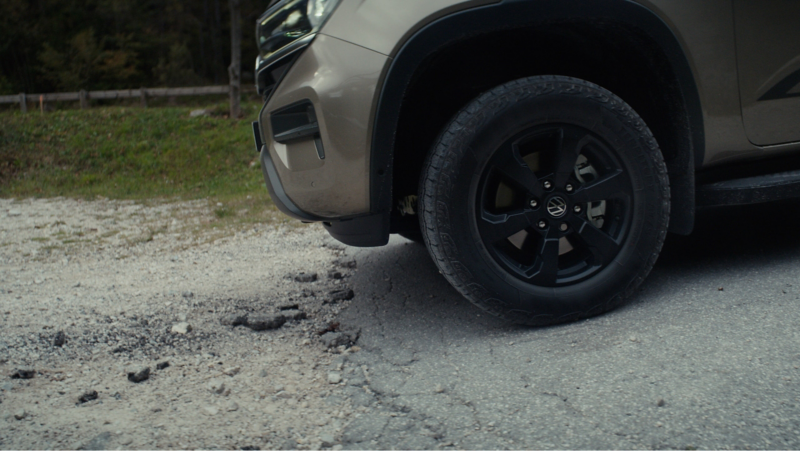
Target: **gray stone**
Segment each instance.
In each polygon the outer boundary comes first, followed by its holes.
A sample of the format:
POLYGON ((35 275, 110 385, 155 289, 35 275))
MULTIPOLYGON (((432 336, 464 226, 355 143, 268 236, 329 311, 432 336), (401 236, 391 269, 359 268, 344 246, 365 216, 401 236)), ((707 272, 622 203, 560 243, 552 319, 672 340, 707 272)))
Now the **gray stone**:
POLYGON ((24 419, 27 415, 27 412, 23 409, 21 409, 14 413, 14 417, 16 420, 20 420, 24 419))
POLYGON ((334 263, 343 268, 353 269, 357 267, 357 263, 356 260, 339 260, 334 263))
POLYGON ((190 291, 186 291, 182 293, 182 296, 187 299, 193 298, 194 297, 194 293, 190 291))
POLYGON ((329 293, 328 300, 329 303, 336 303, 342 301, 350 300, 354 298, 354 291, 351 289, 342 289, 340 290, 334 290, 329 293))
POLYGON ((327 376, 327 379, 330 384, 339 384, 342 380, 342 378, 341 373, 335 372, 329 372, 327 376))
POLYGON ((203 408, 207 415, 208 414, 210 416, 218 415, 219 411, 216 407, 211 406, 207 406, 203 408))
POLYGON ((66 340, 66 336, 64 332, 62 331, 58 331, 54 337, 53 340, 53 346, 60 347, 61 347, 65 344, 66 340))
POLYGON ((85 403, 94 400, 98 399, 98 394, 96 390, 91 390, 87 391, 79 397, 78 402, 81 403, 85 403))
POLYGON ((236 402, 232 401, 230 401, 226 406, 226 410, 230 412, 237 411, 239 408, 238 404, 236 402))
POLYGON ((324 447, 332 447, 335 443, 335 439, 333 435, 326 433, 322 433, 319 438, 321 442, 321 446, 324 447))
POLYGON ((317 281, 318 277, 317 273, 309 273, 311 274, 300 273, 300 274, 295 275, 294 280, 301 283, 307 283, 317 281))
POLYGON ((195 117, 209 116, 209 111, 206 109, 195 109, 197 110, 192 110, 190 113, 190 117, 194 118, 195 117))
POLYGON ((259 374, 259 376, 263 378, 268 376, 268 373, 266 369, 262 369, 259 374))
POLYGON ((25 369, 18 369, 13 372, 11 376, 12 379, 29 379, 33 378, 35 374, 35 370, 31 369, 23 368, 25 369))
POLYGON ((344 276, 340 271, 336 270, 331 270, 329 271, 328 272, 328 278, 331 279, 338 280, 343 279, 344 276))
POLYGON ((150 367, 138 367, 140 368, 135 368, 129 371, 127 375, 128 380, 135 383, 139 383, 148 379, 150 374, 150 367))
POLYGON ((167 368, 171 365, 170 364, 168 361, 164 361, 157 364, 156 368, 158 369, 156 370, 162 370, 167 368))
POLYGON ((23 213, 20 210, 16 209, 11 209, 9 210, 8 211, 8 216, 19 216, 23 213))
POLYGON ((225 390, 225 386, 224 381, 217 379, 218 380, 213 380, 209 382, 207 386, 209 390, 213 392, 213 393, 222 394, 225 390))
POLYGON ((225 316, 220 319, 220 324, 227 326, 233 326, 233 327, 246 324, 247 318, 245 315, 234 314, 230 314, 225 316))
POLYGON ((171 331, 173 333, 184 335, 192 331, 192 327, 189 323, 185 322, 181 322, 172 326, 171 331))
POLYGON ((267 314, 263 315, 248 315, 245 326, 256 331, 260 331, 280 328, 286 321, 286 317, 281 314, 267 314))
POLYGON ((84 445, 78 448, 84 450, 104 450, 108 448, 108 443, 111 438, 111 433, 107 431, 101 433, 95 437, 90 441, 84 445))
POLYGON ((230 376, 234 376, 237 374, 241 371, 241 367, 237 366, 235 367, 230 367, 223 370, 223 374, 230 376))
POLYGON ((359 338, 361 333, 361 329, 359 327, 358 329, 352 328, 344 328, 346 329, 341 329, 341 332, 348 336, 350 340, 353 344, 357 342, 359 338))
POLYGON ((344 333, 338 332, 330 332, 323 334, 320 338, 324 345, 328 348, 332 348, 340 346, 346 346, 350 344, 350 337, 344 333))

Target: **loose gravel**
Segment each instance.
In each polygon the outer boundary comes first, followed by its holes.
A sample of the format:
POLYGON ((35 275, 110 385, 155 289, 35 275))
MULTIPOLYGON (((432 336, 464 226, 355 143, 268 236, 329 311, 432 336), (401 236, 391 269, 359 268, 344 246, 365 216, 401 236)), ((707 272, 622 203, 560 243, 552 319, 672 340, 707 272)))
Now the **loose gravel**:
POLYGON ((347 382, 334 375, 341 366, 341 357, 357 352, 358 331, 340 331, 333 320, 355 295, 347 284, 355 265, 351 260, 339 261, 344 252, 321 228, 287 225, 278 217, 268 225, 214 228, 214 211, 207 201, 148 203, 104 200, 1 200, 0 205, 0 418, 0 448, 72 449, 153 448, 340 448, 339 439, 355 408, 341 392, 347 382))

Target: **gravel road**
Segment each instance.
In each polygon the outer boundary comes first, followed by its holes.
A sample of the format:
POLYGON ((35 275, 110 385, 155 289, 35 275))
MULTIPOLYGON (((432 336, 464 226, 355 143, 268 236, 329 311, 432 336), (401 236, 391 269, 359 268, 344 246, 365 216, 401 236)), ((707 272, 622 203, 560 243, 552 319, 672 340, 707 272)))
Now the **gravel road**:
POLYGON ((353 263, 337 261, 343 252, 321 228, 273 225, 234 231, 213 229, 213 208, 206 201, 142 205, 131 202, 57 200, 0 200, 0 417, 0 448, 86 448, 315 448, 332 445, 352 416, 353 407, 335 382, 341 358, 359 347, 346 348, 355 331, 319 335, 349 301, 345 300, 353 263), (288 319, 280 328, 260 331, 220 323, 245 316, 257 328, 270 326, 278 315, 288 319), (135 384, 127 374, 149 366, 149 378, 135 384))
POLYGON ((489 317, 462 299, 437 272, 424 247, 395 236, 384 249, 348 249, 331 240, 321 228, 287 225, 278 217, 270 225, 221 231, 213 228, 213 207, 204 202, 153 204, 55 199, 0 202, 0 413, 0 448, 451 449, 487 449, 800 448, 800 217, 800 204, 717 210, 702 214, 692 237, 669 237, 658 265, 630 304, 609 314, 577 323, 542 329, 519 328, 489 317))

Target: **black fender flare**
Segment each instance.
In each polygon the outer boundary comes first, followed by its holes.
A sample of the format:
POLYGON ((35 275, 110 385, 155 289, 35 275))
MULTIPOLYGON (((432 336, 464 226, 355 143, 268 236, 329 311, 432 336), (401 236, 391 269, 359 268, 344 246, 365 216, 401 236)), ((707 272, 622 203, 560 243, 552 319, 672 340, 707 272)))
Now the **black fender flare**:
POLYGON ((372 214, 389 215, 392 208, 392 174, 395 146, 395 136, 404 95, 422 61, 446 45, 476 35, 503 29, 534 27, 538 23, 556 20, 610 20, 642 30, 659 45, 678 80, 688 119, 691 147, 685 155, 670 164, 673 198, 681 201, 681 212, 676 211, 670 226, 671 231, 687 234, 692 230, 694 219, 694 169, 702 165, 705 145, 702 106, 694 75, 681 44, 673 31, 656 13, 644 6, 628 0, 503 0, 498 2, 454 12, 442 17, 429 19, 397 47, 391 63, 383 75, 379 89, 380 93, 374 108, 370 162, 370 204, 372 214))

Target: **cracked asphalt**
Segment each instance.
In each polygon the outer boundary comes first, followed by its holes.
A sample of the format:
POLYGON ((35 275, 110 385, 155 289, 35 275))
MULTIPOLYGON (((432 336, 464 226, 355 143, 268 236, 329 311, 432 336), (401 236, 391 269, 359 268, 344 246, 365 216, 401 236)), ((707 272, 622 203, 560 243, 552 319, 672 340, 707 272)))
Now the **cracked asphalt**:
POLYGON ((799 449, 800 445, 800 208, 799 202, 701 212, 695 233, 689 237, 669 236, 657 265, 632 301, 614 312, 581 322, 549 328, 524 328, 510 325, 485 314, 465 300, 441 277, 423 246, 395 236, 387 247, 372 249, 348 249, 360 268, 350 282, 357 296, 339 318, 344 326, 361 328, 360 351, 338 358, 347 378, 346 394, 360 413, 342 433, 344 448, 462 448, 473 449, 548 448, 595 449, 668 448, 799 449))

